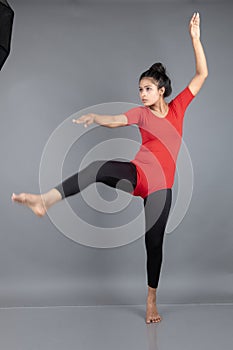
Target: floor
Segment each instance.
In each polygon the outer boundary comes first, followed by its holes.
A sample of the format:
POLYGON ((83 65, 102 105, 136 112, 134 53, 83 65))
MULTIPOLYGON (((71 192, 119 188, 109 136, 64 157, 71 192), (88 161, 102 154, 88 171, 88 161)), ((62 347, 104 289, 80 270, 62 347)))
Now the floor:
POLYGON ((26 308, 0 308, 0 349, 9 350, 69 350, 73 349, 88 350, 94 349, 109 350, 121 349, 146 350, 179 350, 209 349, 214 350, 220 349, 228 350, 232 349, 233 339, 233 304, 177 304, 169 305, 158 305, 158 309, 163 319, 160 324, 146 324, 144 319, 145 315, 145 305, 115 306, 93 306, 26 308))

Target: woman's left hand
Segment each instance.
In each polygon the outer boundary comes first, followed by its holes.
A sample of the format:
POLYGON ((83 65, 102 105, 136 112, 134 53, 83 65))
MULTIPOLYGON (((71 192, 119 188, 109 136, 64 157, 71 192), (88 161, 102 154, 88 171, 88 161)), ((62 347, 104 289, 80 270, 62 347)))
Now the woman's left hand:
POLYGON ((200 16, 198 12, 196 13, 194 13, 190 21, 189 28, 190 35, 192 39, 200 39, 200 16))

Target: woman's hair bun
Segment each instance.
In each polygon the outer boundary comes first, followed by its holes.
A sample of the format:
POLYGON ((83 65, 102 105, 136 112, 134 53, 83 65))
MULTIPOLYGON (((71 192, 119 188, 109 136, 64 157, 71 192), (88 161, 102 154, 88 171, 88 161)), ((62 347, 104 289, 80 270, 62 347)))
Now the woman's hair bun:
POLYGON ((158 62, 156 63, 155 63, 151 66, 149 70, 151 71, 155 71, 162 74, 166 74, 166 69, 163 65, 162 63, 158 62))

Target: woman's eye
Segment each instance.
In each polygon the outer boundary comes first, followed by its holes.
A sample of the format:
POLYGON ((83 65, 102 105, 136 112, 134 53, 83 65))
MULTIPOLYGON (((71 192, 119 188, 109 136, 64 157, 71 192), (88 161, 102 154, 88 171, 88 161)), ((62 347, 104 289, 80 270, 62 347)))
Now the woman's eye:
MULTIPOLYGON (((146 87, 146 91, 150 90, 152 89, 148 87, 147 89, 146 87)), ((139 89, 139 92, 142 92, 143 89, 139 89)))

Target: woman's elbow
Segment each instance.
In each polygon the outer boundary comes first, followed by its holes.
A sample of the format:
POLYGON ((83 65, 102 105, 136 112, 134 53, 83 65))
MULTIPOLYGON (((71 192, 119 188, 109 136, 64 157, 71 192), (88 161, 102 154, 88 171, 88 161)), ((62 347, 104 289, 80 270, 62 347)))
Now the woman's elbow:
POLYGON ((203 75, 204 77, 205 80, 208 76, 208 70, 207 68, 203 75))

